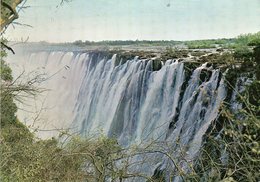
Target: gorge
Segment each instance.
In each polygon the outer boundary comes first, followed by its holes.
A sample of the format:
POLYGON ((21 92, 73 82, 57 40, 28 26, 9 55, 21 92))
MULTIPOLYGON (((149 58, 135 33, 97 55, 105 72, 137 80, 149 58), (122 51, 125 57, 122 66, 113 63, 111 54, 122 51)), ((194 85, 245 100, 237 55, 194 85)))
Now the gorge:
MULTIPOLYGON (((187 59, 171 59, 159 62, 156 58, 141 59, 136 55, 130 59, 126 59, 122 56, 104 51, 30 51, 21 49, 15 56, 9 57, 9 63, 14 73, 14 77, 26 78, 26 82, 33 82, 40 88, 46 89, 41 94, 27 102, 34 103, 29 105, 19 104, 18 118, 26 123, 28 127, 36 128, 40 137, 45 138, 56 136, 61 129, 80 134, 83 137, 93 137, 103 135, 117 139, 120 145, 127 147, 134 145, 145 145, 153 143, 162 147, 177 158, 177 162, 184 171, 189 171, 189 163, 196 159, 203 141, 203 137, 209 127, 216 118, 226 96, 226 87, 224 81, 224 72, 208 63, 204 63, 191 70, 188 66, 187 59), (22 71, 26 66, 26 72, 22 71)), ((151 176, 158 170, 174 171, 177 166, 161 153, 155 153, 149 154, 143 154, 133 158, 135 162, 148 156, 151 159, 140 165, 136 165, 130 170, 137 171, 142 171, 146 174, 151 176)), ((181 179, 176 177, 177 181, 181 179)))

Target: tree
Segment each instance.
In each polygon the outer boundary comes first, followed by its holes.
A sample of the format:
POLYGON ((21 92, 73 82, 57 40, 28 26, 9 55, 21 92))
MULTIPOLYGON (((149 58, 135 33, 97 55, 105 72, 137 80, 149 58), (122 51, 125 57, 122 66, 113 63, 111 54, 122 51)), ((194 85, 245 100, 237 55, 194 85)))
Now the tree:
POLYGON ((0 23, 1 27, 1 34, 3 30, 16 19, 18 19, 19 16, 16 10, 17 6, 21 3, 22 3, 23 0, 2 0, 1 3, 1 19, 0 23))

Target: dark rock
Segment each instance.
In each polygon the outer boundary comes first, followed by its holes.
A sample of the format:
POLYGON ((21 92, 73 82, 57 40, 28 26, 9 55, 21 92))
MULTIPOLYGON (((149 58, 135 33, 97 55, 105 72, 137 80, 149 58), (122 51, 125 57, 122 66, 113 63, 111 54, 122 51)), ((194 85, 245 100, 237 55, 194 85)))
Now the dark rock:
POLYGON ((156 59, 152 61, 152 63, 153 71, 157 71, 161 69, 162 65, 161 60, 160 59, 156 59))

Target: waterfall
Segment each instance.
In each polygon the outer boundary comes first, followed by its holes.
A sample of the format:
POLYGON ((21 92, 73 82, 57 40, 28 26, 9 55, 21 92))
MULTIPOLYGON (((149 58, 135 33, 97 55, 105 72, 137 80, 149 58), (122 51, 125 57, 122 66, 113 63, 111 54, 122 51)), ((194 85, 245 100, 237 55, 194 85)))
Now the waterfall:
MULTIPOLYGON (((47 51, 45 52, 23 52, 15 56, 9 56, 8 61, 14 72, 14 77, 18 77, 22 70, 26 70, 23 78, 28 80, 36 75, 41 75, 42 82, 38 85, 47 90, 40 94, 36 100, 29 105, 19 104, 18 117, 29 125, 34 124, 45 132, 41 135, 46 135, 46 131, 54 131, 47 136, 55 134, 55 129, 68 128, 84 136, 93 136, 101 133, 108 136, 117 138, 120 144, 127 146, 134 144, 147 143, 151 141, 166 142, 170 152, 178 158, 178 162, 182 168, 189 170, 188 161, 192 161, 198 153, 201 146, 203 136, 211 123, 217 117, 219 109, 226 94, 225 85, 220 70, 209 66, 206 63, 198 67, 190 73, 185 69, 185 63, 177 60, 167 60, 158 71, 154 71, 153 64, 154 60, 134 58, 129 60, 120 60, 117 54, 112 56, 98 51, 78 52, 47 51), (39 121, 35 124, 34 113, 39 113, 39 121), (33 111, 29 114, 26 110, 33 111)), ((137 171, 141 169, 151 176, 154 171, 167 169, 174 170, 175 166, 168 158, 161 154, 146 154, 150 159, 154 159, 132 168, 137 171)), ((132 160, 139 160, 139 156, 132 160)))

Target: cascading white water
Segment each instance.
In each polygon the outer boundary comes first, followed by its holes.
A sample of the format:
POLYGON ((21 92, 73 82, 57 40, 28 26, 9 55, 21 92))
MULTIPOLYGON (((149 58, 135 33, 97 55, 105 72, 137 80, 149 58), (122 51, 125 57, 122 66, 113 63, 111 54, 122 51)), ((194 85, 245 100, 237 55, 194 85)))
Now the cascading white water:
POLYGON ((31 53, 25 52, 22 53, 18 52, 18 54, 14 56, 9 56, 7 60, 13 71, 14 78, 21 77, 15 82, 20 82, 24 83, 29 82, 35 78, 37 82, 36 87, 45 89, 34 98, 26 97, 22 103, 18 102, 17 104, 19 109, 18 114, 19 119, 34 129, 39 128, 39 137, 47 138, 57 134, 59 129, 66 129, 70 128, 75 114, 74 110, 82 80, 84 77, 85 68, 82 66, 88 58, 88 54, 75 54, 71 52, 35 52, 31 53))
MULTIPOLYGON (((8 57, 16 78, 24 67, 27 73, 36 70, 36 74, 41 75, 43 81, 40 86, 49 90, 40 95, 33 105, 18 104, 21 109, 18 114, 20 120, 35 124, 34 117, 23 110, 31 110, 35 106, 33 113, 37 112, 41 116, 37 126, 41 129, 49 130, 57 128, 70 128, 74 131, 79 132, 84 136, 90 136, 102 133, 108 136, 117 138, 122 145, 139 144, 143 142, 156 141, 166 142, 170 149, 168 152, 173 153, 182 168, 190 170, 186 161, 192 161, 196 156, 200 148, 203 136, 211 123, 217 116, 219 108, 226 95, 223 81, 219 70, 208 67, 206 63, 195 69, 191 75, 185 74, 185 63, 174 60, 168 60, 159 71, 153 71, 153 60, 143 60, 136 58, 129 60, 118 61, 116 54, 110 57, 98 52, 81 53, 63 52, 36 52, 34 53, 8 57), (209 74, 208 79, 200 80, 201 72, 206 70, 209 74)), ((161 154, 147 154, 150 160, 132 167, 134 171, 141 170, 151 176, 156 169, 161 170, 168 169, 168 173, 176 168, 168 158, 161 154)), ((140 156, 132 160, 139 160, 140 156)))

